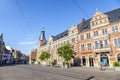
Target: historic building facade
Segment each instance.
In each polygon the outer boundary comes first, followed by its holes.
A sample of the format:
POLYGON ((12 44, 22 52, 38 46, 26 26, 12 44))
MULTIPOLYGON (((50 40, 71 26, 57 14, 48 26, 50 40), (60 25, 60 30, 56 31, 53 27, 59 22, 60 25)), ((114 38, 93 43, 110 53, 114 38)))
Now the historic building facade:
MULTIPOLYGON (((72 26, 71 28, 55 36, 51 36, 48 40, 48 42, 45 38, 44 30, 41 31, 40 39, 39 40, 37 56, 37 61, 39 61, 39 57, 42 51, 47 51, 51 53, 52 55, 51 59, 46 63, 49 63, 50 61, 57 60, 55 61, 59 64, 62 64, 63 60, 57 54, 57 48, 63 45, 64 44, 69 43, 73 45, 75 50, 76 54, 75 58, 81 60, 77 62, 79 63, 83 66, 90 66, 99 67, 100 62, 102 62, 104 66, 109 67, 113 67, 113 62, 117 61, 120 62, 120 9, 116 9, 106 13, 104 13, 100 11, 96 10, 96 11, 92 18, 91 18, 87 20, 83 19, 80 24, 72 26)), ((72 61, 75 62, 77 61, 72 61)))
POLYGON ((78 36, 79 36, 79 55, 81 60, 81 64, 84 66, 92 66, 99 67, 100 62, 102 62, 104 66, 109 67, 113 67, 113 62, 117 61, 120 62, 120 55, 119 48, 120 50, 119 46, 120 42, 119 40, 120 36, 119 37, 120 33, 120 9, 118 9, 105 13, 103 13, 97 10, 91 19, 89 19, 85 21, 84 22, 80 29, 80 32, 78 36))
POLYGON ((50 36, 48 40, 49 41, 46 41, 45 36, 45 31, 43 30, 42 29, 41 33, 38 43, 37 61, 38 63, 40 61, 41 62, 39 58, 39 57, 42 52, 42 51, 46 51, 50 53, 51 53, 51 57, 48 62, 44 63, 46 62, 40 63, 42 64, 46 65, 44 64, 50 64, 50 62, 54 61, 58 64, 62 65, 64 61, 62 58, 57 55, 57 48, 65 44, 69 43, 73 45, 74 47, 75 52, 78 53, 78 39, 77 41, 78 35, 78 29, 76 25, 73 25, 70 29, 63 32, 55 36, 50 36))

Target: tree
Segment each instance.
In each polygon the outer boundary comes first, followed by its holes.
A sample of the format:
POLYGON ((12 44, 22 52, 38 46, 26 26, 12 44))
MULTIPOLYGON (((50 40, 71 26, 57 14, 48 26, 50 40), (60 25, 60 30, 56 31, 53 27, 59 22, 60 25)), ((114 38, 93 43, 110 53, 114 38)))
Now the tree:
POLYGON ((65 61, 67 65, 69 65, 69 61, 72 59, 75 54, 74 49, 73 51, 73 46, 69 44, 65 44, 67 45, 64 45, 60 47, 57 49, 57 53, 60 57, 64 58, 65 61))
POLYGON ((43 51, 40 56, 39 58, 43 61, 48 60, 50 58, 51 54, 45 51, 43 51))

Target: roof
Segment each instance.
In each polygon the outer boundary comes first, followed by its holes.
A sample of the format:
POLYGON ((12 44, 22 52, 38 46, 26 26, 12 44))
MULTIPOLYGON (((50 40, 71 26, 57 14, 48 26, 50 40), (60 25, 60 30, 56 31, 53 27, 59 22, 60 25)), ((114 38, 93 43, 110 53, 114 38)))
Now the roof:
POLYGON ((110 22, 111 23, 118 21, 120 21, 120 8, 116 9, 106 13, 104 14, 108 15, 110 22))
MULTIPOLYGON (((110 22, 111 23, 118 21, 120 21, 120 8, 116 9, 105 13, 107 15, 108 15, 110 22)), ((88 30, 90 30, 90 20, 93 18, 89 18, 91 19, 86 20, 84 24, 80 29, 80 32, 84 32, 88 30)), ((81 24, 78 24, 78 28, 79 26, 81 24)))
POLYGON ((65 31, 53 37, 54 39, 54 41, 64 37, 67 36, 68 36, 68 30, 65 30, 65 31))

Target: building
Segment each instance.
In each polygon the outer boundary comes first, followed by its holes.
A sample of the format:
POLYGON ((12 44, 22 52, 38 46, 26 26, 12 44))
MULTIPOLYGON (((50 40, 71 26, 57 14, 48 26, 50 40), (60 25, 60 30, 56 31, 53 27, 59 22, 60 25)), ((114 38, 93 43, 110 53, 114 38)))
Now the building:
POLYGON ((13 62, 13 50, 11 46, 6 46, 6 50, 7 56, 6 54, 7 62, 8 64, 12 64, 13 62))
POLYGON ((113 10, 109 12, 105 13, 102 12, 97 10, 96 11, 92 18, 84 21, 83 25, 78 27, 80 27, 80 28, 78 38, 79 38, 79 56, 81 60, 82 63, 80 63, 84 66, 92 66, 99 67, 99 63, 102 62, 104 66, 109 67, 113 67, 113 62, 117 61, 120 62, 120 53, 119 48, 120 40, 119 42, 120 35, 119 37, 120 33, 120 9, 115 9, 117 10, 113 10))
POLYGON ((6 56, 5 51, 6 47, 5 49, 5 44, 3 40, 3 33, 1 33, 0 36, 0 64, 5 64, 6 62, 6 56))
POLYGON ((22 54, 20 50, 13 49, 13 58, 14 58, 13 62, 15 63, 19 63, 21 58, 22 54))
POLYGON ((37 56, 37 49, 36 49, 32 51, 31 52, 29 56, 29 63, 31 64, 35 64, 37 56))
POLYGON ((63 32, 55 36, 50 36, 48 40, 48 42, 45 37, 45 33, 44 28, 41 32, 41 34, 38 42, 37 57, 37 62, 41 62, 41 64, 48 65, 51 63, 49 62, 54 62, 53 61, 58 64, 61 65, 63 65, 64 60, 60 57, 57 55, 57 48, 65 44, 69 43, 73 45, 74 47, 75 52, 78 53, 78 40, 77 42, 78 34, 78 29, 76 25, 73 25, 70 29, 63 32), (51 57, 48 61, 48 62, 40 61, 39 56, 40 58, 40 54, 43 52, 41 51, 46 51, 50 53, 51 53, 51 57))
MULTIPOLYGON (((76 25, 74 25, 69 29, 55 36, 51 36, 47 41, 45 38, 45 31, 43 30, 42 29, 41 34, 38 43, 37 61, 40 61, 38 57, 39 57, 42 51, 46 51, 50 52, 52 56, 51 57, 48 62, 50 62, 54 60, 59 64, 62 65, 63 61, 63 59, 58 56, 57 53, 57 48, 63 45, 64 44, 69 43, 73 45, 76 53, 76 55, 73 61, 73 63, 79 63, 79 67, 80 65, 84 66, 99 67, 99 64, 102 62, 105 67, 113 67, 113 62, 117 62, 116 61, 120 62, 120 8, 118 9, 117 9, 104 13, 98 10, 96 10, 96 11, 92 18, 91 18, 87 20, 83 19, 80 24, 76 25)), ((45 63, 48 64, 50 63, 45 63)))

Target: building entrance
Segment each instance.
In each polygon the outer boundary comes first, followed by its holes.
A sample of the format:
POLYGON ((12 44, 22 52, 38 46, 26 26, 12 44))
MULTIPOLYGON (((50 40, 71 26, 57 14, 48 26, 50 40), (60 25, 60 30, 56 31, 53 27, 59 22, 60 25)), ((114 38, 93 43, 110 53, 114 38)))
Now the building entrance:
POLYGON ((103 64, 103 66, 109 66, 109 60, 107 55, 105 54, 100 54, 100 60, 103 64))
POLYGON ((91 56, 89 56, 89 64, 90 66, 94 66, 94 64, 93 57, 91 56))
POLYGON ((80 65, 81 63, 81 62, 80 58, 74 58, 74 62, 73 66, 82 66, 80 65))
POLYGON ((82 65, 85 66, 86 66, 86 60, 85 56, 82 56, 82 65))

